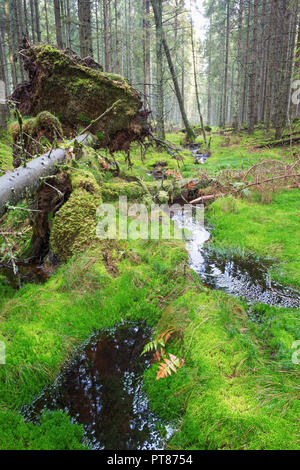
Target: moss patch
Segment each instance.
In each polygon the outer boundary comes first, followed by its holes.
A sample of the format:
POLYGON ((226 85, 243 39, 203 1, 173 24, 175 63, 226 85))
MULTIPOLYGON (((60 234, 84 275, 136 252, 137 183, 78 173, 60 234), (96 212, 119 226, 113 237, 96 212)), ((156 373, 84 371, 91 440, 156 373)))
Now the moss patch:
POLYGON ((0 172, 0 176, 6 171, 12 169, 13 165, 12 164, 13 159, 12 155, 11 140, 7 134, 5 134, 0 136, 0 170, 2 170, 2 172, 0 172))
POLYGON ((168 444, 174 449, 231 449, 300 449, 297 437, 297 418, 300 408, 297 398, 297 382, 299 378, 298 366, 291 363, 292 343, 300 336, 297 327, 297 312, 293 310, 278 309, 264 306, 264 325, 251 323, 248 319, 243 305, 238 301, 220 292, 210 292, 198 294, 191 290, 171 304, 162 316, 160 331, 170 325, 181 329, 184 334, 183 346, 176 340, 168 347, 168 351, 185 358, 186 364, 177 374, 160 381, 155 381, 156 365, 146 373, 146 385, 152 406, 163 418, 180 422, 180 428, 168 444))
POLYGON ((97 208, 102 199, 98 196, 95 196, 80 187, 73 191, 69 199, 55 216, 51 231, 50 242, 51 249, 61 260, 65 260, 74 254, 82 251, 96 243, 96 214, 97 208))

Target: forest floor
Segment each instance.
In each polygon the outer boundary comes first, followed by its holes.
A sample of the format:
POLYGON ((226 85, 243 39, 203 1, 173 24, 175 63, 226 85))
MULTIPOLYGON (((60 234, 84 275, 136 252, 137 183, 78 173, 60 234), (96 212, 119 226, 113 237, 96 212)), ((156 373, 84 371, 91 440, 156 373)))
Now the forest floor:
MULTIPOLYGON (((157 240, 132 240, 91 243, 87 239, 84 252, 76 254, 59 267, 44 285, 26 284, 18 292, 8 285, 6 277, 0 275, 0 341, 5 341, 7 362, 0 366, 0 449, 76 449, 88 446, 82 441, 84 428, 71 422, 69 416, 61 411, 44 413, 39 424, 25 423, 19 411, 22 406, 31 402, 43 388, 53 382, 78 345, 87 339, 92 331, 113 326, 125 320, 146 320, 159 334, 171 327, 180 333, 167 347, 168 352, 184 359, 185 365, 166 379, 155 380, 159 364, 153 364, 144 377, 145 387, 153 410, 167 423, 172 423, 177 430, 166 445, 166 449, 300 449, 299 434, 299 364, 292 363, 293 343, 299 339, 299 311, 295 308, 280 308, 259 303, 251 305, 220 290, 208 289, 188 266, 188 257, 183 241, 157 240)), ((243 189, 249 182, 245 173, 255 171, 259 163, 267 161, 258 167, 266 179, 281 165, 292 165, 299 157, 299 147, 279 147, 272 149, 258 149, 256 145, 267 137, 261 129, 252 136, 242 133, 230 136, 212 135, 212 154, 204 165, 196 164, 190 150, 181 148, 182 160, 178 161, 166 153, 150 147, 142 163, 139 146, 134 146, 131 155, 133 169, 128 169, 123 153, 115 156, 121 165, 118 178, 104 172, 99 177, 99 168, 90 161, 104 152, 88 151, 81 164, 99 180, 103 201, 116 201, 119 195, 127 195, 129 200, 140 202, 144 188, 135 182, 140 177, 151 192, 154 182, 151 172, 157 162, 166 162, 169 170, 173 171, 162 189, 168 190, 175 176, 204 181, 201 195, 225 192, 225 196, 207 205, 205 218, 213 228, 210 245, 221 253, 235 250, 241 258, 252 252, 258 260, 266 258, 275 260, 269 276, 293 288, 300 288, 299 188, 288 188, 283 184, 266 184, 257 189, 245 188, 243 192, 226 191, 227 187, 243 189)), ((23 234, 14 245, 15 253, 21 254, 27 250, 30 237, 27 212, 18 211, 9 213, 0 229, 23 234)), ((1 146, 0 169, 5 170, 11 166, 8 139, 2 139, 1 146)), ((184 133, 167 134, 167 139, 179 148, 184 144, 184 133)), ((5 245, 2 239, 1 251, 5 254, 5 245)))

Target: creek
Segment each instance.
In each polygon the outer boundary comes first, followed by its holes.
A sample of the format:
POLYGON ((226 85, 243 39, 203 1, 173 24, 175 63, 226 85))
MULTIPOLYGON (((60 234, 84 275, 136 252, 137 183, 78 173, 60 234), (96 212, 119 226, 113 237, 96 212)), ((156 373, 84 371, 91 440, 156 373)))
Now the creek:
POLYGON ((275 306, 288 308, 300 306, 300 295, 299 291, 283 285, 270 278, 269 271, 275 261, 263 260, 259 260, 256 256, 249 254, 241 257, 238 253, 222 252, 212 249, 208 242, 211 236, 210 229, 199 223, 199 218, 188 213, 183 215, 182 211, 177 211, 172 218, 177 227, 185 229, 185 241, 189 256, 189 262, 190 266, 199 276, 205 285, 214 289, 221 289, 231 295, 244 298, 250 304, 259 302, 275 306))

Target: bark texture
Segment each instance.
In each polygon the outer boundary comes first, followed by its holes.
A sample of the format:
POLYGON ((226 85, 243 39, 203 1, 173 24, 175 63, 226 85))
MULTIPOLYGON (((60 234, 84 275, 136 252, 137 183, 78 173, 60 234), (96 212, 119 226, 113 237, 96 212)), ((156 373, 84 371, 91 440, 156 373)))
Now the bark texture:
MULTIPOLYGON (((41 184, 41 178, 57 173, 57 164, 63 162, 66 156, 67 151, 64 149, 56 149, 34 159, 25 166, 27 167, 20 167, 13 171, 6 173, 4 176, 0 177, 0 217, 5 213, 7 205, 14 205, 28 194, 29 195, 34 194, 41 184)), ((91 142, 90 138, 88 134, 84 134, 74 139, 79 143, 87 144, 91 142)))

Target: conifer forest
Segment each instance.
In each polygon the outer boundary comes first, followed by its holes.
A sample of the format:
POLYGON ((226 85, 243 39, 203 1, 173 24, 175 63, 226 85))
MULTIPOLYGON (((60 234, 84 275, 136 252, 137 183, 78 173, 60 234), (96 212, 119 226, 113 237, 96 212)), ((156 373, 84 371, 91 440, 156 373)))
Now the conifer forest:
POLYGON ((0 447, 1 451, 98 450, 99 464, 144 468, 155 465, 201 465, 201 451, 241 451, 300 450, 300 66, 300 2, 296 0, 0 0, 0 447))

